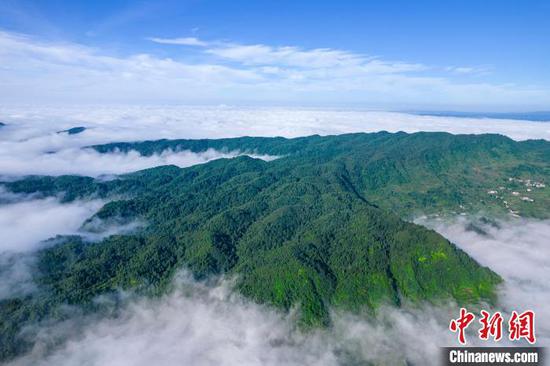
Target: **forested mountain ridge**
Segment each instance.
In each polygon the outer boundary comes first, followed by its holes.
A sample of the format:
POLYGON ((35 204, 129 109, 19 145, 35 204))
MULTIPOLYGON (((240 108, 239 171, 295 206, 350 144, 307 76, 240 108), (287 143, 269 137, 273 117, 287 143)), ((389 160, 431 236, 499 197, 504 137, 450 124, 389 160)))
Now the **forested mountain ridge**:
POLYGON ((280 138, 248 137, 208 140, 164 140, 98 145, 90 147, 102 153, 136 151, 145 156, 161 153, 168 150, 202 152, 212 149, 228 152, 232 151, 281 157, 270 164, 274 170, 284 170, 287 166, 311 171, 327 165, 336 165, 358 192, 374 204, 387 209, 403 217, 413 217, 418 214, 474 212, 487 211, 498 214, 516 214, 522 216, 544 218, 549 218, 550 190, 543 187, 550 176, 550 142, 542 140, 532 140, 517 142, 501 135, 453 135, 446 133, 394 133, 380 132, 369 134, 362 133, 322 137, 317 135, 292 139, 280 138))
MULTIPOLYGON (((100 152, 137 150, 144 155, 158 153, 167 149, 201 151, 209 149, 250 152, 280 156, 269 162, 244 156, 232 159, 222 159, 184 169, 167 166, 140 171, 107 181, 75 176, 33 177, 3 184, 13 192, 53 195, 63 194, 66 201, 81 197, 108 197, 112 199, 91 219, 120 224, 140 220, 147 223, 146 228, 131 235, 113 235, 99 242, 88 243, 81 237, 56 238, 56 244, 39 252, 36 279, 41 291, 27 297, 0 301, 2 339, 2 357, 10 357, 24 349, 25 344, 16 339, 21 327, 47 316, 59 316, 62 304, 76 304, 93 309, 96 295, 134 288, 148 293, 163 293, 177 269, 188 268, 198 278, 219 274, 238 275, 237 288, 247 297, 285 309, 299 305, 302 323, 311 325, 328 324, 331 307, 352 310, 375 309, 382 303, 399 304, 403 301, 435 301, 452 298, 461 303, 494 300, 494 289, 501 279, 490 270, 481 266, 437 233, 402 220, 418 212, 431 213, 482 208, 505 214, 511 209, 487 191, 495 185, 501 196, 514 189, 526 188, 526 181, 543 184, 549 176, 549 143, 544 141, 517 142, 498 135, 456 136, 441 133, 395 134, 377 133, 291 139, 275 138, 244 138, 221 140, 186 140, 111 144, 92 147, 100 152)), ((547 187, 530 187, 534 202, 521 201, 522 214, 541 217, 549 216, 547 187)))

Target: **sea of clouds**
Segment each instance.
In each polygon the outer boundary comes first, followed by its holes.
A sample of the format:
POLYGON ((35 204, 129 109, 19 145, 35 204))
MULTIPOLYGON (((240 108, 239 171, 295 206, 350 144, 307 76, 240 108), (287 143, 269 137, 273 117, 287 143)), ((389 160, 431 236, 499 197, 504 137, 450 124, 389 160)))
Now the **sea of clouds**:
MULTIPOLYGON (((14 361, 13 365, 167 365, 178 364, 201 365, 331 365, 370 361, 400 364, 406 358, 410 364, 421 365, 437 364, 440 345, 456 345, 456 336, 448 331, 448 320, 459 315, 455 304, 435 308, 429 305, 407 309, 385 308, 374 319, 367 319, 345 313, 333 313, 334 326, 329 329, 305 332, 295 327, 292 314, 284 314, 242 298, 232 290, 232 281, 222 278, 215 285, 196 282, 182 274, 175 281, 174 290, 159 299, 147 299, 129 295, 127 303, 116 317, 76 317, 60 324, 41 325, 32 330, 38 343, 32 352, 14 361), (51 348, 52 339, 66 340, 59 347, 51 348)), ((0 121, 7 124, 0 128, 0 175, 9 180, 27 174, 78 174, 94 176, 123 173, 164 164, 188 166, 219 158, 255 153, 210 151, 201 153, 167 151, 147 158, 134 152, 101 154, 83 147, 100 143, 165 138, 212 138, 244 136, 303 136, 317 133, 324 135, 352 132, 395 131, 445 131, 455 133, 500 133, 517 140, 536 138, 550 139, 550 124, 538 122, 421 116, 398 113, 337 110, 268 108, 198 107, 91 107, 51 108, 28 107, 0 107, 0 121), (85 126, 87 130, 75 136, 56 132, 76 126, 85 126)), ((504 278, 499 306, 504 311, 532 309, 536 311, 538 343, 550 346, 550 306, 546 300, 550 291, 547 281, 550 276, 550 221, 512 219, 493 225, 479 221, 475 216, 444 219, 419 218, 417 222, 441 233, 483 264, 488 266, 504 278), (472 231, 467 224, 473 221, 485 231, 472 231)), ((45 198, 0 191, 0 280, 0 298, 33 291, 33 253, 48 244, 45 240, 59 234, 83 234, 82 224, 105 203, 98 200, 79 200, 66 204, 54 197, 45 198)), ((143 223, 130 223, 129 231, 138 227, 143 223)), ((470 334, 469 341, 479 344, 474 334, 470 334)), ((117 228, 108 227, 107 234, 116 232, 117 228)))
MULTIPOLYGON (((188 138, 214 138, 248 136, 275 136, 294 137, 316 134, 325 135, 355 132, 374 132, 384 130, 392 132, 443 131, 454 133, 499 133, 517 140, 535 138, 550 139, 550 124, 526 121, 427 116, 398 113, 355 110, 334 110, 291 108, 200 107, 178 106, 108 106, 40 107, 33 106, 0 107, 0 121, 7 125, 0 128, 0 176, 19 176, 27 174, 76 174, 94 176, 106 174, 119 174, 170 163, 183 167, 205 162, 218 158, 228 158, 244 154, 255 155, 249 151, 222 152, 213 150, 197 153, 186 151, 168 151, 148 157, 142 156, 135 152, 102 154, 82 147, 109 142, 188 138), (84 132, 72 135, 57 132, 76 126, 82 126, 87 128, 84 132)), ((274 157, 254 156, 269 159, 274 157)))

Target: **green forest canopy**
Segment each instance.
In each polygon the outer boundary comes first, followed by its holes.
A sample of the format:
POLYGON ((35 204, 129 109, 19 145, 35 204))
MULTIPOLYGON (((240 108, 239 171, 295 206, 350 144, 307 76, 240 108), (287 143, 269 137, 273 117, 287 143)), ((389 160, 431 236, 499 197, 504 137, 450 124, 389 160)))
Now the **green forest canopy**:
POLYGON ((549 216, 549 193, 544 184, 549 178, 550 143, 543 141, 516 142, 500 135, 452 135, 444 133, 382 133, 315 136, 294 139, 250 137, 214 140, 167 140, 110 144, 91 147, 101 153, 135 150, 147 156, 167 150, 200 152, 210 149, 272 155, 280 157, 269 162, 244 156, 232 159, 222 159, 184 169, 173 166, 163 166, 124 175, 108 181, 79 176, 31 177, 3 184, 13 192, 61 195, 66 202, 79 198, 100 197, 111 199, 92 219, 119 224, 140 220, 148 223, 145 229, 129 235, 113 235, 93 244, 77 236, 55 238, 55 243, 38 252, 36 280, 40 290, 26 297, 8 299, 0 302, 1 357, 9 358, 30 346, 17 337, 21 327, 46 317, 63 318, 62 304, 75 304, 92 311, 96 305, 92 301, 97 295, 130 289, 153 295, 165 292, 176 270, 187 267, 198 279, 220 274, 238 275, 237 290, 251 299, 287 310, 294 306, 300 306, 300 322, 307 326, 326 325, 330 322, 329 309, 334 307, 355 311, 372 311, 385 302, 399 306, 404 301, 436 301, 452 298, 462 304, 495 299, 495 285, 501 281, 498 275, 480 265, 437 233, 404 220, 421 213, 487 212, 498 215, 516 214, 544 218, 549 216), (528 186, 531 201, 522 200, 528 186))

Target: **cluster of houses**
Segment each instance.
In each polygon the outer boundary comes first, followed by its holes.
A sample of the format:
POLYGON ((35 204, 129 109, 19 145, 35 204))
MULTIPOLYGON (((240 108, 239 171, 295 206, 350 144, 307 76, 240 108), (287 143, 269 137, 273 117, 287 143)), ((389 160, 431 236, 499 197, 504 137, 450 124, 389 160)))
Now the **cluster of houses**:
POLYGON ((517 182, 522 183, 527 187, 544 188, 547 186, 544 183, 530 180, 531 179, 523 179, 510 177, 509 176, 508 181, 512 182, 513 181, 517 182))
MULTIPOLYGON (((508 180, 510 182, 515 182, 522 183, 526 187, 527 187, 526 191, 531 193, 533 188, 545 188, 546 186, 544 183, 527 179, 522 179, 509 177, 508 180)), ((503 186, 499 186, 497 190, 488 190, 487 194, 491 195, 503 200, 502 202, 508 210, 511 215, 515 217, 519 217, 519 212, 512 209, 509 204, 508 201, 504 200, 504 196, 499 196, 499 191, 512 190, 503 186)), ((534 202, 534 199, 524 195, 517 191, 512 191, 511 194, 512 196, 519 197, 522 201, 529 202, 534 202)))

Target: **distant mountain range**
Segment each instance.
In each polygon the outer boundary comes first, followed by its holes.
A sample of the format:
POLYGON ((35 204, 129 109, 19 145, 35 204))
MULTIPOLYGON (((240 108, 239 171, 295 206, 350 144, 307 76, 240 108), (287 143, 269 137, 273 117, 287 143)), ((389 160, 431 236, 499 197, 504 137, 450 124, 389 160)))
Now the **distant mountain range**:
POLYGON ((148 225, 134 234, 112 236, 91 244, 79 236, 57 237, 52 245, 38 252, 36 282, 41 290, 32 295, 0 301, 1 358, 7 359, 29 348, 31 344, 18 336, 22 327, 45 318, 63 318, 62 304, 80 305, 86 311, 97 310, 96 296, 130 288, 154 296, 166 292, 175 272, 186 267, 199 279, 221 274, 237 275, 237 290, 251 299, 283 309, 299 307, 300 323, 307 327, 330 324, 329 309, 336 308, 357 312, 373 312, 382 304, 400 305, 405 302, 455 300, 462 304, 496 300, 495 286, 502 281, 497 274, 479 264, 439 234, 408 221, 420 214, 484 213, 499 216, 511 215, 544 218, 550 217, 550 190, 547 186, 550 176, 550 142, 541 140, 518 142, 499 135, 453 135, 445 133, 381 133, 315 136, 292 139, 248 137, 212 140, 164 140, 100 145, 88 147, 102 153, 137 151, 147 157, 167 150, 200 152, 212 149, 279 157, 269 162, 245 156, 219 160, 183 169, 173 166, 163 166, 120 176, 116 179, 104 180, 78 176, 45 177, 37 176, 2 184, 10 191, 48 196, 61 195, 65 201, 95 197, 112 199, 90 221, 122 225, 138 220, 148 225))

